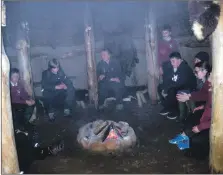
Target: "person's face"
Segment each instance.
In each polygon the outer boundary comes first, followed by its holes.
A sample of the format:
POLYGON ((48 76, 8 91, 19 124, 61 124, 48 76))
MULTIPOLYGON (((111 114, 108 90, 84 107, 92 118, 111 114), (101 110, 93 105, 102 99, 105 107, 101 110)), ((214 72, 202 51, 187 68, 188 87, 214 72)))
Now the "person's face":
POLYGON ((211 72, 208 78, 208 80, 211 84, 212 82, 212 74, 211 72))
POLYGON ((101 53, 101 57, 103 61, 109 61, 110 57, 109 53, 106 51, 102 51, 101 53))
POLYGON ((201 62, 201 60, 197 58, 194 59, 194 64, 196 64, 200 62, 201 62))
POLYGON ((165 41, 166 38, 170 38, 171 36, 171 32, 167 30, 163 30, 162 32, 162 36, 165 41))
POLYGON ((17 73, 13 73, 11 76, 11 82, 16 83, 18 83, 19 79, 19 74, 17 73))
POLYGON ((207 74, 207 70, 200 68, 196 67, 195 70, 195 74, 198 79, 204 79, 205 78, 207 74))
POLYGON ((57 74, 58 70, 59 72, 59 67, 55 67, 57 68, 53 68, 51 69, 52 73, 57 74))
POLYGON ((178 59, 174 57, 175 58, 171 58, 170 60, 171 64, 173 67, 174 68, 178 68, 182 61, 180 60, 182 59, 178 59))

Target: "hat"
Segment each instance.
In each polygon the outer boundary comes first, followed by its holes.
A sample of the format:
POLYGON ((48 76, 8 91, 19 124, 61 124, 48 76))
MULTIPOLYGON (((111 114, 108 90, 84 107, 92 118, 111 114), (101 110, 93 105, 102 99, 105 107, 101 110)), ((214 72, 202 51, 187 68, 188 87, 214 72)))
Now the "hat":
POLYGON ((200 60, 203 62, 209 62, 209 54, 206 52, 202 52, 202 51, 198 53, 195 55, 195 59, 196 58, 200 60))

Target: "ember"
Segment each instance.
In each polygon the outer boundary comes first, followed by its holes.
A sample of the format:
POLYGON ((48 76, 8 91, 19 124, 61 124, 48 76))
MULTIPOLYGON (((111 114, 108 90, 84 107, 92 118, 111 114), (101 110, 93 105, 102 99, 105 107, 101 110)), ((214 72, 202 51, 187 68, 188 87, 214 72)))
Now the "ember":
POLYGON ((136 136, 134 130, 127 124, 129 123, 123 122, 121 121, 117 123, 113 121, 108 121, 98 120, 91 123, 89 123, 80 128, 79 131, 77 138, 78 143, 85 149, 87 150, 99 152, 112 152, 121 151, 121 152, 129 149, 135 146, 136 140, 136 136))

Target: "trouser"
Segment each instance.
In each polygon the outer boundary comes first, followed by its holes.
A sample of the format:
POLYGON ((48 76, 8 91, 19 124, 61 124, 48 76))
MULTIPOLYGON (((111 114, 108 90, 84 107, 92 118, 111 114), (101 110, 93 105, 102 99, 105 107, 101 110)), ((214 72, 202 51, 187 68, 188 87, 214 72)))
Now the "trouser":
POLYGON ((12 104, 12 111, 14 127, 17 128, 26 127, 26 126, 29 122, 31 116, 32 116, 34 108, 35 108, 35 105, 29 106, 25 104, 21 104, 15 103, 17 104, 12 104))
POLYGON ((203 130, 198 133, 194 133, 191 128, 199 124, 201 116, 202 116, 203 110, 200 111, 196 111, 193 115, 191 115, 186 119, 184 123, 184 127, 183 130, 185 134, 189 137, 190 141, 190 149, 189 149, 194 156, 197 157, 204 157, 208 155, 209 151, 209 129, 203 130))
POLYGON ((123 95, 124 91, 124 87, 122 83, 112 82, 100 82, 99 85, 99 93, 98 91, 99 99, 99 105, 102 105, 104 102, 106 98, 111 97, 111 95, 108 93, 112 92, 112 96, 115 97, 116 98, 116 102, 117 104, 121 104, 122 102, 123 95))
POLYGON ((44 107, 46 111, 46 112, 51 113, 49 112, 54 112, 56 110, 63 110, 65 108, 69 108, 67 109, 73 110, 74 106, 75 95, 75 91, 73 87, 72 87, 65 90, 56 90, 51 92, 45 91, 43 92, 44 102, 44 107))
POLYGON ((163 106, 165 98, 162 96, 162 92, 163 88, 162 90, 162 84, 159 84, 157 88, 158 95, 161 103, 163 106))
POLYGON ((170 112, 174 113, 178 113, 179 112, 178 109, 178 102, 176 98, 176 93, 177 91, 173 88, 172 88, 168 90, 167 95, 165 98, 164 102, 163 103, 164 108, 170 112))

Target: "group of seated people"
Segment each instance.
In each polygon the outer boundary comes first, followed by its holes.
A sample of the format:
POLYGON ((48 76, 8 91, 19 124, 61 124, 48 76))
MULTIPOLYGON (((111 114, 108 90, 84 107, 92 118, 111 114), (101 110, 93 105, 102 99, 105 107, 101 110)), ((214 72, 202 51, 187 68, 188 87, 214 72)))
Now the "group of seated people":
POLYGON ((179 52, 173 52, 169 55, 170 61, 165 62, 162 66, 163 82, 157 87, 160 95, 161 103, 163 105, 163 109, 161 110, 160 114, 165 116, 169 119, 177 119, 182 125, 182 132, 175 137, 169 141, 169 143, 178 145, 177 146, 180 150, 184 150, 190 148, 190 153, 193 153, 193 155, 202 156, 208 155, 209 145, 209 130, 211 123, 211 67, 209 63, 209 55, 205 52, 200 52, 195 56, 194 61, 194 73, 189 66, 186 61, 182 59, 179 52))
POLYGON ((194 56, 194 72, 190 67, 186 61, 181 56, 177 42, 172 38, 171 27, 168 25, 164 25, 162 31, 162 38, 158 44, 158 60, 160 76, 160 83, 158 86, 158 95, 163 108, 160 112, 160 114, 167 117, 168 119, 175 120, 180 124, 182 131, 175 137, 168 142, 172 144, 176 144, 179 149, 185 151, 186 155, 192 155, 198 158, 205 157, 208 155, 209 149, 209 130, 211 123, 211 67, 209 63, 209 57, 208 53, 201 51, 194 56))
POLYGON ((24 85, 20 79, 20 74, 18 68, 12 68, 10 74, 10 84, 11 100, 12 110, 13 122, 15 134, 15 138, 20 169, 24 172, 26 172, 33 160, 39 159, 43 159, 49 155, 54 155, 58 152, 62 150, 61 142, 56 143, 52 143, 51 145, 44 147, 41 146, 37 131, 36 130, 35 125, 32 124, 31 117, 33 114, 35 106, 35 100, 29 95, 25 89, 24 85))

